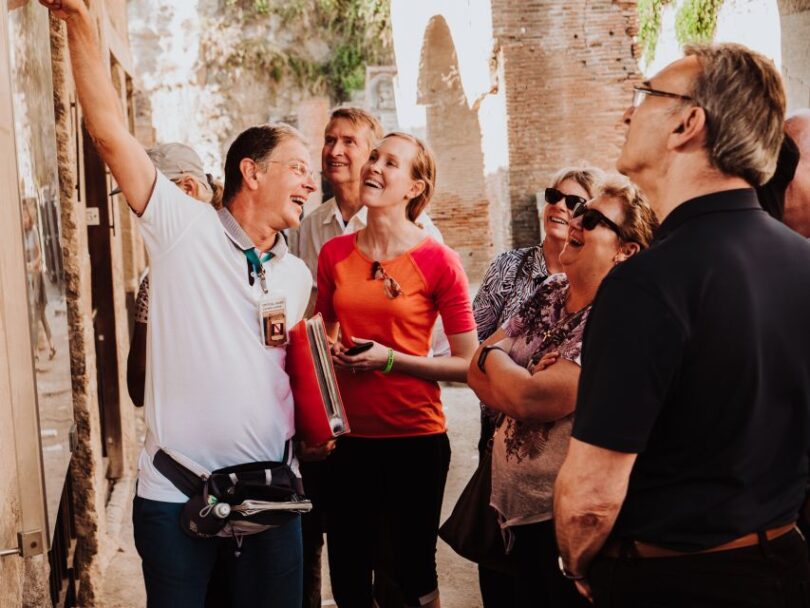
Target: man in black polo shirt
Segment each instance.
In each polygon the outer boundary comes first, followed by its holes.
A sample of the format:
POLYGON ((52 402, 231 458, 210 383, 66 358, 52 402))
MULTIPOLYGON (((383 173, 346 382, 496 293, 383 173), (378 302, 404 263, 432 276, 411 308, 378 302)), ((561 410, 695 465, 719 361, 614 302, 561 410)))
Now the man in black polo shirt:
POLYGON ((771 61, 738 45, 688 47, 686 55, 637 88, 633 104, 624 115, 628 133, 617 167, 644 189, 662 224, 650 249, 619 266, 606 277, 597 295, 585 335, 576 418, 568 456, 556 483, 555 516, 563 571, 601 606, 635 607, 810 606, 810 572, 805 545, 794 526, 807 484, 810 426, 810 243, 762 211, 752 187, 766 182, 774 170, 782 135, 785 101, 781 80, 771 61))

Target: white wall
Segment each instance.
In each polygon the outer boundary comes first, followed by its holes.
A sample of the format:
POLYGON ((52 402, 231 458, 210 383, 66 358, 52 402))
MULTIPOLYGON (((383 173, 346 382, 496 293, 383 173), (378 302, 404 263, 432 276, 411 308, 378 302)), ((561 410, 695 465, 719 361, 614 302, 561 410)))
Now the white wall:
POLYGON ((462 85, 470 108, 478 106, 482 135, 482 149, 484 156, 485 174, 491 174, 508 165, 508 150, 505 94, 502 86, 500 91, 491 93, 498 76, 492 72, 493 38, 490 0, 391 0, 391 16, 395 57, 398 74, 395 80, 398 116, 400 127, 410 132, 423 133, 426 125, 425 110, 417 101, 419 75, 424 34, 432 16, 441 15, 446 20, 456 48, 462 85))

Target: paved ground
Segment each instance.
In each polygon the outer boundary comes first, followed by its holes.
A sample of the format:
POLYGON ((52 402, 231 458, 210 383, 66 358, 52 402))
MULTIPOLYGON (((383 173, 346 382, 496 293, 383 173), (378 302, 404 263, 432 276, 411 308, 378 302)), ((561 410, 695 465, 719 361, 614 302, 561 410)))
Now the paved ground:
MULTIPOLYGON (((453 453, 445 495, 443 520, 448 516, 458 496, 477 465, 478 458, 475 447, 478 436, 478 402, 468 387, 460 386, 443 387, 443 397, 453 453)), ((99 603, 100 608, 132 608, 145 606, 145 596, 140 568, 140 562, 132 540, 130 485, 125 491, 114 493, 110 508, 124 510, 120 535, 121 545, 111 562, 105 576, 104 594, 99 603)), ((481 604, 475 565, 459 557, 443 542, 439 540, 438 563, 443 608, 480 608, 481 604)), ((323 606, 333 606, 325 564, 323 606)))

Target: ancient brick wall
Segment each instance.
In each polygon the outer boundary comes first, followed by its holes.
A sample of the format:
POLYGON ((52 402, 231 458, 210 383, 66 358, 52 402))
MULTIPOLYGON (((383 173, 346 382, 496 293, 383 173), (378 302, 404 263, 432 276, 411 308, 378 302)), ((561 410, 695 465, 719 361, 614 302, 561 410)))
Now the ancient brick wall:
POLYGON ((436 155, 437 167, 437 179, 436 190, 429 208, 429 214, 441 231, 447 244, 459 253, 467 273, 472 281, 480 280, 492 256, 492 233, 490 229, 489 204, 484 176, 480 126, 477 111, 469 107, 461 84, 455 47, 444 17, 436 16, 429 23, 424 43, 420 71, 418 102, 426 107, 427 140, 436 155))
POLYGON ((438 105, 428 107, 428 129, 427 136, 436 155, 438 164, 436 193, 428 209, 429 214, 443 234, 446 243, 460 255, 466 271, 472 281, 481 280, 493 254, 490 224, 489 204, 482 171, 480 143, 480 134, 476 140, 470 136, 476 133, 477 117, 475 113, 458 104, 454 106, 438 105))
POLYGON ((606 169, 613 169, 623 139, 620 118, 630 101, 632 85, 639 79, 633 41, 636 26, 635 1, 581 0, 558 2, 551 0, 492 0, 493 33, 502 56, 503 83, 506 88, 509 144, 509 194, 511 202, 513 245, 524 246, 538 242, 538 224, 534 193, 546 187, 549 177, 561 167, 583 159, 606 169))
POLYGON ((493 47, 490 0, 391 0, 391 17, 397 72, 395 83, 398 117, 401 129, 427 139, 437 156, 437 188, 428 211, 443 234, 447 243, 459 253, 472 284, 479 281, 493 256, 511 245, 506 105, 504 89, 498 84, 502 75, 493 47))
POLYGON ((480 141, 471 142, 467 141, 477 123, 475 114, 468 110, 463 113, 459 111, 452 121, 448 119, 448 113, 454 108, 440 105, 428 107, 428 138, 436 154, 438 167, 437 175, 438 179, 436 193, 428 209, 428 213, 442 233, 446 243, 460 255, 466 271, 471 281, 481 280, 493 254, 488 201, 480 161, 480 141))

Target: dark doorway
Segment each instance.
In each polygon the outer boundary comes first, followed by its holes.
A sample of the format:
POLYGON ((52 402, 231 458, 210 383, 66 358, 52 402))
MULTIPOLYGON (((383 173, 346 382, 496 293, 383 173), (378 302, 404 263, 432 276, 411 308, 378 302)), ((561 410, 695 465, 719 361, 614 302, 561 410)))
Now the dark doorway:
POLYGON ((108 192, 108 186, 105 166, 97 153, 90 137, 83 125, 82 132, 86 209, 98 215, 88 225, 88 247, 91 261, 93 322, 95 341, 99 408, 102 433, 103 453, 107 461, 107 477, 113 479, 119 478, 123 471, 122 434, 121 429, 119 375, 118 370, 116 324, 113 291, 113 272, 111 254, 111 235, 115 229, 108 192))

